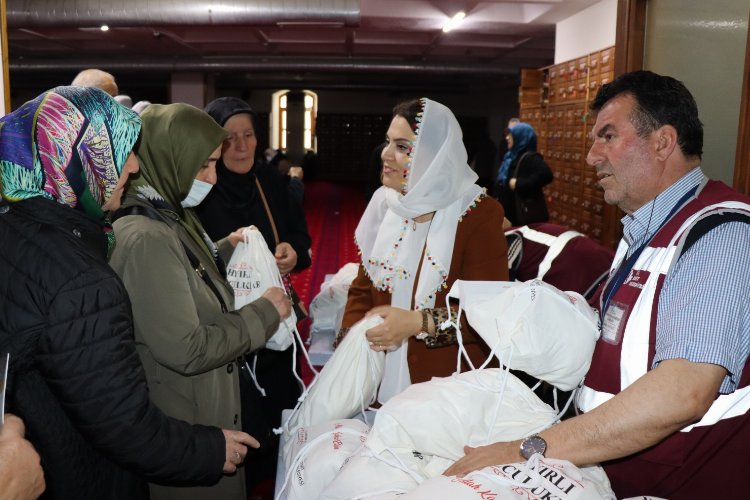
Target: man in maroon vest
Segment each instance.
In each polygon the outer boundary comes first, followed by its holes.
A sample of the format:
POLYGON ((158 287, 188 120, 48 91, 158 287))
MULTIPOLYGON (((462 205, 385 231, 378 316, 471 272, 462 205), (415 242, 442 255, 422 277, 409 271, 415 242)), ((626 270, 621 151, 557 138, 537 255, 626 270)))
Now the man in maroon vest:
POLYGON ((750 436, 750 370, 747 365, 750 348, 750 199, 704 176, 700 167, 703 133, 694 98, 680 81, 645 71, 624 74, 599 90, 591 109, 598 114, 593 129, 594 143, 586 159, 596 170, 606 203, 617 205, 625 212, 621 241, 601 296, 602 332, 577 403, 584 413, 520 441, 465 449, 467 455, 446 471, 446 475, 461 474, 490 465, 517 462, 536 453, 580 465, 603 464, 618 498, 647 495, 676 499, 717 498, 748 498, 746 482, 750 436))

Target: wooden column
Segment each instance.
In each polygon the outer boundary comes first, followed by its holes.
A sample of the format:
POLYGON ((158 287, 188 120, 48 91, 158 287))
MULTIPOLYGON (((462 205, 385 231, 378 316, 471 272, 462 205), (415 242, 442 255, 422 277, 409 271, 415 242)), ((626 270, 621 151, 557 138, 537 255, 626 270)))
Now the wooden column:
POLYGON ((747 38, 740 109, 736 154, 734 172, 733 187, 745 195, 750 195, 750 96, 750 29, 747 38))
POLYGON ((626 72, 643 69, 647 0, 618 0, 616 40, 614 73, 616 77, 626 72))

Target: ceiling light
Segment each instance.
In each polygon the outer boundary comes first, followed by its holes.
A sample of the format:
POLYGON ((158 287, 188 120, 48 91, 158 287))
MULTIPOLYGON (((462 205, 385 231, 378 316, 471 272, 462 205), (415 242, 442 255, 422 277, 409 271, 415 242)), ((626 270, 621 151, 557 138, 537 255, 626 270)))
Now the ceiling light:
POLYGON ((106 25, 102 25, 100 28, 101 31, 105 32, 109 31, 109 26, 105 24, 106 25))
POLYGON ((461 11, 455 14, 452 18, 447 21, 441 30, 446 33, 458 27, 459 25, 465 17, 465 12, 461 11))

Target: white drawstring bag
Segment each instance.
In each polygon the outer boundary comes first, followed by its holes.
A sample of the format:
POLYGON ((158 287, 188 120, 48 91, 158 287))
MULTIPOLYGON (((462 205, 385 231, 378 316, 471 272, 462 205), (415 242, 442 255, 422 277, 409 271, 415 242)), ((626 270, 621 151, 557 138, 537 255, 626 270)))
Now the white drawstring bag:
MULTIPOLYGON (((274 286, 284 289, 278 266, 261 233, 257 228, 251 226, 243 232, 244 240, 238 243, 227 266, 227 279, 234 290, 235 306, 238 309, 260 298, 267 289, 274 286)), ((265 347, 273 350, 284 351, 294 343, 293 334, 296 328, 297 319, 293 310, 289 317, 281 322, 277 331, 267 342, 265 347)))
POLYGON ((531 280, 523 283, 509 282, 471 282, 456 280, 447 297, 459 299, 469 323, 490 347, 501 362, 513 352, 509 368, 523 371, 564 391, 569 391, 577 387, 588 370, 599 333, 598 316, 581 295, 575 292, 563 292, 541 280, 531 280))
POLYGON ((558 420, 557 412, 538 398, 531 389, 512 374, 500 369, 479 369, 412 385, 383 405, 378 412, 365 446, 377 455, 393 450, 417 450, 421 453, 440 457, 454 461, 464 456, 463 446, 480 446, 499 441, 510 441, 522 438, 544 430, 558 420))
POLYGON ((320 291, 313 299, 310 304, 311 332, 318 331, 339 331, 348 295, 348 291, 358 272, 359 263, 348 263, 341 268, 331 279, 322 284, 320 291))
POLYGON ((424 456, 410 451, 401 451, 382 457, 375 457, 368 449, 362 449, 349 458, 339 472, 317 498, 321 500, 345 500, 371 498, 383 495, 404 493, 413 490, 424 478, 413 471, 421 469, 426 461, 424 456))
POLYGON ((336 419, 347 419, 364 412, 375 400, 377 389, 382 379, 385 354, 371 350, 365 334, 367 330, 382 323, 384 319, 376 314, 365 318, 353 325, 322 370, 307 390, 300 402, 283 425, 282 429, 288 436, 301 426, 306 427, 336 419))
POLYGON ((278 499, 285 493, 286 500, 306 500, 320 497, 321 492, 333 479, 351 455, 361 448, 366 438, 369 428, 363 421, 349 419, 332 421, 308 427, 300 427, 285 445, 285 462, 287 466, 285 481, 277 496, 278 499))
POLYGON ((425 481, 413 490, 399 498, 406 500, 473 500, 482 499, 505 500, 541 500, 548 499, 571 500, 612 500, 616 499, 605 473, 600 467, 588 467, 580 469, 566 461, 544 458, 536 454, 528 462, 487 467, 470 473, 462 477, 439 475, 425 481))

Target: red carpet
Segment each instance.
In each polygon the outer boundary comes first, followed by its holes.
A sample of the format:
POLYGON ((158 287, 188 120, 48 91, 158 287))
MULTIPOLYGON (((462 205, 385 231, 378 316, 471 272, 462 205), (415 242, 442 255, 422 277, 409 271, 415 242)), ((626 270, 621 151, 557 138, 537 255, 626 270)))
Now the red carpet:
POLYGON ((307 270, 293 275, 292 279, 295 289, 307 306, 318 292, 326 274, 335 274, 345 263, 358 261, 357 249, 354 243, 354 233, 365 206, 364 197, 361 186, 348 184, 338 184, 322 181, 306 182, 304 204, 309 234, 312 239, 312 265, 307 270))
MULTIPOLYGON (((318 292, 327 274, 334 274, 346 263, 359 261, 357 248, 354 242, 354 232, 365 207, 363 189, 360 185, 348 184, 340 184, 323 181, 305 182, 305 197, 304 204, 309 234, 312 239, 312 265, 304 271, 293 275, 292 280, 295 289, 307 307, 318 292)), ((298 324, 301 336, 306 340, 309 330, 309 319, 298 324)), ((312 374, 306 364, 302 362, 302 377, 308 383, 312 374)))

